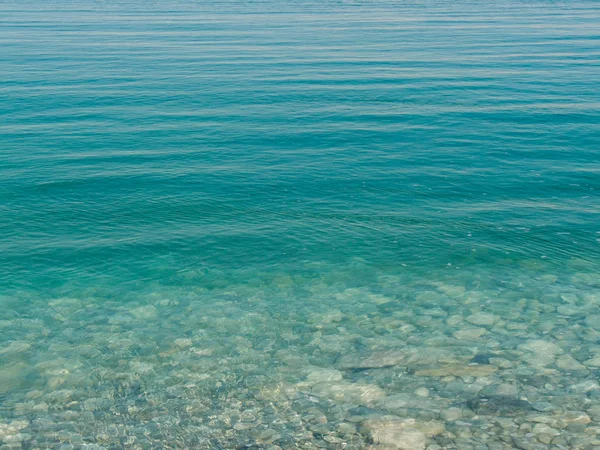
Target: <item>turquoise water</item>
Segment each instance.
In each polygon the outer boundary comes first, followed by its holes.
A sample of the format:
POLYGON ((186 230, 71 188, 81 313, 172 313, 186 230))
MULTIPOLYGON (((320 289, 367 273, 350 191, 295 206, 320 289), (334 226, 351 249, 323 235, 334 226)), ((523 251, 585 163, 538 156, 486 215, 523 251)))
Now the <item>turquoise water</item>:
POLYGON ((0 7, 0 448, 406 449, 600 449, 600 97, 600 7, 595 1, 347 1, 116 2, 7 0, 0 7))

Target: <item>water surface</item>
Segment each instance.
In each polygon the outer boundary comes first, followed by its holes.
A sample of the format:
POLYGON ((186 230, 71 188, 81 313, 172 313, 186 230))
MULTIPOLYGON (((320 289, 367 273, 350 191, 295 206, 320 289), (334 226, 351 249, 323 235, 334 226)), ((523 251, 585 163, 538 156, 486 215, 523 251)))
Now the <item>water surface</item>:
POLYGON ((0 3, 0 440, 9 448, 366 448, 370 445, 412 449, 599 448, 600 292, 600 26, 600 9, 596 2, 344 1, 117 2, 10 0, 0 3))

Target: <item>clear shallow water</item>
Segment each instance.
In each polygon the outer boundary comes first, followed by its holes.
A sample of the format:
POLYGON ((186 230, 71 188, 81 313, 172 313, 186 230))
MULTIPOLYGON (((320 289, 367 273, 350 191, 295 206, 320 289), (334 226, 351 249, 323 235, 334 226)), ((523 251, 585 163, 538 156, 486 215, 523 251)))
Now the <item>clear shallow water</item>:
POLYGON ((335 2, 107 3, 36 2, 0 3, 0 306, 0 439, 7 448, 369 448, 599 448, 600 292, 599 160, 600 156, 599 9, 595 2, 335 2))

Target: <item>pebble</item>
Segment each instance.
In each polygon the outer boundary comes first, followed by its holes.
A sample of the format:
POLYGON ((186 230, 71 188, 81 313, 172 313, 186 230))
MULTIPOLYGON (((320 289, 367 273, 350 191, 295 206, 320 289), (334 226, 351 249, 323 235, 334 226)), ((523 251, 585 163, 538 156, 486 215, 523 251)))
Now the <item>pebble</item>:
POLYGON ((420 397, 429 397, 430 395, 430 390, 424 387, 420 387, 422 388, 418 388, 415 392, 416 395, 420 397))
POLYGON ((549 341, 538 339, 536 340, 531 340, 519 346, 520 350, 525 352, 526 354, 523 358, 524 362, 525 362, 532 366, 543 367, 554 363, 557 356, 563 352, 561 348, 556 343, 549 341))
POLYGON ((489 385, 482 389, 479 394, 484 397, 491 396, 518 397, 518 388, 515 384, 507 383, 498 383, 489 385))
POLYGON ((504 358, 494 357, 489 358, 489 363, 504 369, 513 367, 513 363, 509 360, 504 358))
POLYGON ((456 339, 463 340, 476 340, 487 333, 487 330, 483 328, 472 328, 456 331, 453 335, 456 339))
POLYGON ((513 444, 517 449, 526 450, 547 450, 547 446, 538 442, 533 440, 531 437, 519 436, 512 435, 511 438, 513 444))
POLYGON ((577 423, 582 424, 587 424, 591 422, 591 418, 584 412, 580 411, 567 411, 560 416, 560 420, 565 424, 577 423))
POLYGON ((402 450, 425 450, 428 441, 428 437, 436 436, 444 432, 443 424, 434 421, 426 422, 421 422, 414 419, 408 419, 392 416, 385 416, 375 419, 369 419, 363 422, 361 426, 368 434, 370 441, 375 444, 381 445, 385 445, 402 450))
POLYGON ((591 391, 600 390, 600 385, 596 382, 592 380, 586 380, 579 383, 575 384, 570 387, 570 391, 577 394, 583 394, 591 391))
MULTIPOLYGON (((544 434, 551 436, 558 436, 561 432, 547 425, 542 423, 538 423, 533 427, 532 432, 537 435, 544 434)), ((548 443, 550 442, 545 442, 548 443)))
POLYGON ((3 355, 3 357, 8 357, 12 354, 24 353, 31 349, 32 345, 30 343, 21 341, 14 341, 6 346, 0 348, 0 355, 3 355))
POLYGON ((434 368, 424 368, 416 369, 413 373, 417 376, 442 377, 451 375, 459 377, 471 376, 474 377, 483 377, 488 376, 496 371, 497 367, 490 365, 484 365, 478 364, 466 365, 452 364, 434 368))
POLYGON ((377 401, 376 406, 381 409, 385 410, 392 411, 404 408, 425 409, 432 410, 439 409, 441 402, 405 393, 400 393, 387 396, 377 401))
POLYGON ((313 385, 318 383, 335 382, 341 381, 343 377, 343 373, 339 371, 334 369, 320 368, 315 368, 310 371, 306 378, 307 385, 313 385))
POLYGON ((465 318, 465 322, 466 321, 474 325, 483 326, 490 326, 494 325, 499 318, 493 314, 489 313, 482 312, 478 312, 471 315, 465 318))
POLYGON ((593 404, 587 411, 591 417, 592 417, 595 422, 600 422, 600 404, 593 404))
POLYGON ((192 340, 188 338, 179 338, 174 341, 174 344, 176 347, 183 348, 191 347, 193 344, 192 340))
POLYGON ((529 352, 536 354, 548 355, 553 356, 562 353, 562 349, 555 343, 548 341, 539 339, 537 340, 531 340, 525 343, 520 345, 519 348, 524 351, 529 352))
POLYGON ((449 422, 458 420, 459 419, 463 417, 463 413, 462 409, 455 407, 451 407, 441 412, 441 413, 440 417, 444 420, 449 422))
POLYGON ((13 420, 13 421, 5 423, 0 422, 0 440, 8 444, 12 443, 21 442, 28 435, 21 433, 21 430, 28 428, 30 424, 28 420, 13 420))
POLYGON ((584 360, 584 365, 590 367, 595 368, 599 368, 600 366, 600 354, 599 354, 585 361, 584 360))
POLYGON ((402 350, 386 350, 384 351, 380 351, 372 352, 368 354, 356 353, 343 356, 336 361, 336 366, 339 370, 358 369, 381 368, 401 365, 407 362, 412 355, 402 350))
POLYGON ((472 398, 467 401, 467 405, 477 414, 489 415, 514 416, 527 412, 533 409, 530 403, 524 400, 514 397, 497 395, 499 396, 492 396, 482 397, 478 396, 472 398))
POLYGON ((570 316, 578 314, 581 314, 582 311, 578 308, 568 305, 562 305, 557 307, 557 312, 562 315, 570 316))
POLYGON ((234 425, 233 429, 240 431, 247 430, 258 427, 261 423, 258 421, 254 421, 256 422, 238 422, 234 425))
MULTIPOLYGON (((61 301, 45 320, 0 321, 5 338, 0 353, 14 359, 0 361, 0 388, 5 416, 0 425, 0 443, 13 447, 116 448, 126 444, 147 449, 176 438, 187 448, 239 448, 250 444, 273 450, 292 448, 401 449, 439 449, 588 448, 600 445, 600 387, 598 378, 600 326, 592 318, 600 318, 600 288, 587 291, 564 300, 554 290, 574 291, 559 278, 551 289, 526 277, 497 286, 462 288, 452 283, 419 285, 423 295, 413 297, 400 276, 378 294, 361 287, 323 292, 329 280, 299 285, 290 277, 275 290, 255 280, 253 286, 221 287, 143 297, 130 308, 118 301, 61 301), (307 303, 284 307, 295 295, 306 295, 307 303), (283 299, 280 307, 270 308, 269 300, 275 292, 283 299), (86 324, 85 314, 102 318, 86 324), (61 327, 51 330, 53 321, 59 321, 61 327)), ((44 317, 43 304, 38 316, 44 317)))
POLYGON ((147 305, 133 309, 129 311, 136 319, 141 320, 148 320, 156 318, 157 314, 157 310, 155 306, 151 305, 147 305))
POLYGON ((365 404, 370 404, 384 397, 385 393, 379 386, 359 383, 347 383, 341 382, 339 383, 320 383, 313 386, 311 393, 317 397, 322 397, 345 403, 364 405, 365 404))
POLYGON ((556 362, 556 366, 560 369, 566 371, 574 371, 587 370, 586 366, 577 361, 576 359, 569 355, 565 354, 557 357, 556 362))

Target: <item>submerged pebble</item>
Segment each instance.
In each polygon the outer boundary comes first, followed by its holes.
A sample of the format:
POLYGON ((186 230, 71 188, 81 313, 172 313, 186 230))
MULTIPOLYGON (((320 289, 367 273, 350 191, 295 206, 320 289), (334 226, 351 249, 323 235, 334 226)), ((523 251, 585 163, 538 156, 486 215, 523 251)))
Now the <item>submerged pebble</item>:
MULTIPOLYGON (((600 388, 594 374, 595 347, 575 334, 547 335, 545 326, 527 328, 523 335, 502 332, 502 324, 517 323, 518 315, 507 312, 513 322, 506 321, 498 304, 493 313, 465 311, 457 315, 428 305, 437 300, 456 313, 469 298, 480 298, 484 294, 447 287, 419 297, 420 303, 396 308, 394 301, 379 301, 366 289, 338 291, 338 285, 322 285, 310 292, 332 307, 322 314, 313 310, 322 306, 308 302, 279 310, 266 310, 258 299, 269 299, 264 287, 225 287, 197 296, 198 302, 170 302, 159 317, 159 306, 116 307, 126 320, 114 321, 110 301, 98 310, 109 320, 76 332, 76 317, 69 318, 67 305, 86 309, 85 300, 64 303, 61 324, 66 333, 58 333, 46 347, 21 333, 16 323, 5 323, 3 332, 16 336, 3 346, 9 359, 0 375, 8 415, 0 427, 0 440, 6 445, 52 443, 83 445, 93 433, 95 444, 107 448, 127 441, 148 443, 171 439, 174 431, 190 446, 231 448, 251 441, 260 446, 332 448, 419 449, 456 447, 525 448, 554 445, 574 446, 579 438, 591 443, 600 418, 594 401, 600 397, 600 388), (236 288, 254 300, 248 304, 230 299, 236 288), (33 366, 18 358, 37 348, 33 366), (79 334, 87 337, 84 345, 73 347, 68 344, 79 334), (425 312, 429 321, 439 320, 440 331, 422 322, 425 312), (135 427, 126 428, 124 418, 135 427), (351 307, 339 302, 349 300, 351 307)), ((509 312, 515 307, 510 297, 505 301, 509 312)), ((178 297, 171 291, 160 296, 178 297)))

